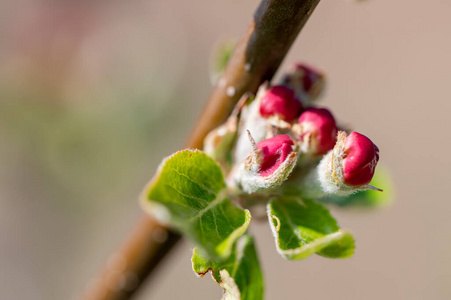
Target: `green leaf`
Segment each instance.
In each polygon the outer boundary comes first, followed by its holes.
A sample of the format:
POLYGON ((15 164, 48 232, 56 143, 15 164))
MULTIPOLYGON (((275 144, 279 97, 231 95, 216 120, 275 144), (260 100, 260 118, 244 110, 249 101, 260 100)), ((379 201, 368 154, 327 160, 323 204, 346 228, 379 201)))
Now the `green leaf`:
POLYGON ((210 61, 210 76, 212 84, 216 84, 216 83, 226 68, 229 61, 235 49, 236 45, 236 40, 223 40, 216 43, 213 50, 210 61))
POLYGON ((192 262, 194 272, 203 277, 210 270, 214 280, 224 288, 224 299, 258 300, 263 299, 263 295, 264 289, 262 273, 259 264, 258 258, 252 236, 244 235, 235 244, 231 256, 226 260, 215 260, 207 258, 200 253, 196 248, 193 253, 192 262))
POLYGON ((354 249, 354 240, 352 235, 345 231, 340 230, 335 219, 330 214, 326 208, 312 200, 308 199, 301 200, 294 197, 281 197, 281 198, 273 200, 268 204, 268 217, 275 239, 278 252, 287 259, 294 260, 304 259, 314 253, 331 258, 346 258, 352 256, 354 249))
POLYGON ((381 207, 390 204, 393 198, 394 192, 394 187, 389 172, 384 168, 379 165, 370 184, 377 187, 383 189, 383 192, 371 190, 364 191, 355 193, 348 196, 328 196, 317 200, 321 202, 326 203, 330 203, 334 204, 338 206, 347 207, 353 206, 368 207, 381 207))
POLYGON ((202 152, 195 150, 185 150, 178 152, 164 160, 161 164, 155 176, 144 190, 141 196, 141 201, 145 210, 160 219, 167 222, 179 230, 207 253, 212 256, 225 258, 229 256, 234 242, 245 233, 251 219, 249 211, 237 207, 230 202, 226 193, 226 185, 220 168, 215 161, 202 152))

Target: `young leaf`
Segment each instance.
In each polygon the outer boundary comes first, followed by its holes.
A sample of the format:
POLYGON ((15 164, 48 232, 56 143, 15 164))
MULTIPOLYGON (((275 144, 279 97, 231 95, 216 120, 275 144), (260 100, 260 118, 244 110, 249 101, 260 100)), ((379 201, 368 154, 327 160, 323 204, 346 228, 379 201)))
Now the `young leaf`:
POLYGON ((234 241, 245 233, 251 219, 249 211, 237 207, 229 201, 225 189, 226 185, 220 168, 215 161, 200 151, 185 150, 178 152, 164 160, 161 164, 155 176, 144 190, 141 196, 141 200, 144 208, 159 219, 167 222, 179 230, 211 256, 225 258, 230 255, 234 241))
POLYGON ((338 206, 347 207, 353 206, 374 207, 379 207, 384 206, 390 204, 394 193, 393 189, 394 189, 392 181, 390 175, 386 169, 379 165, 371 182, 372 185, 382 188, 383 192, 371 190, 362 191, 348 196, 329 196, 319 199, 320 202, 326 203, 330 203, 334 204, 338 206))
POLYGON ((210 60, 210 78, 213 85, 217 83, 218 80, 226 68, 229 61, 235 49, 236 44, 236 40, 221 40, 215 44, 210 60))
POLYGON ((224 288, 224 299, 258 300, 263 299, 263 279, 254 243, 252 237, 248 235, 243 235, 235 244, 231 256, 226 260, 215 260, 207 258, 200 253, 196 247, 193 252, 192 263, 194 272, 203 277, 209 270, 214 280, 224 288))
POLYGON ((293 197, 284 197, 270 201, 268 205, 268 217, 275 239, 277 249, 280 254, 286 258, 292 260, 298 260, 303 259, 314 253, 331 258, 346 258, 352 256, 354 249, 354 240, 351 234, 345 231, 340 230, 335 219, 330 214, 326 208, 312 200, 308 199, 297 199, 293 197))

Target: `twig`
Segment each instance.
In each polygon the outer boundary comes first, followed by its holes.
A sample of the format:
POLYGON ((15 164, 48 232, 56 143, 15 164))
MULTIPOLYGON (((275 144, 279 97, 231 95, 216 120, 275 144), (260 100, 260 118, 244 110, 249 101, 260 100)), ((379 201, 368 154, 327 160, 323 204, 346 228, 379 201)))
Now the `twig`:
POLYGON ((272 78, 298 34, 320 0, 263 0, 255 12, 253 20, 235 50, 222 77, 218 82, 197 124, 188 141, 188 145, 192 147, 201 148, 205 135, 225 120, 241 96, 246 92, 255 93, 262 82, 272 78))
MULTIPOLYGON (((224 73, 215 88, 186 144, 190 148, 202 148, 205 136, 213 129, 225 121, 242 95, 246 92, 255 93, 262 82, 272 78, 298 34, 320 0, 263 0, 254 15, 253 20, 236 48, 224 73)), ((108 300, 129 299, 146 278, 176 243, 180 239, 180 235, 166 228, 147 216, 143 216, 142 220, 134 229, 130 237, 121 248, 108 259, 107 267, 88 293, 83 299, 96 300, 108 300)))

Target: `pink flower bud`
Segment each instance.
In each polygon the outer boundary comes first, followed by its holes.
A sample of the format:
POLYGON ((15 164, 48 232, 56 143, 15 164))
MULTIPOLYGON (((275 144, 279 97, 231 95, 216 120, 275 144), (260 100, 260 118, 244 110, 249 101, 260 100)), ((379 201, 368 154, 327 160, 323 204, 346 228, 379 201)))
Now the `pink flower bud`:
POLYGON ((333 194, 345 196, 358 191, 371 189, 381 191, 381 190, 368 184, 372 179, 379 157, 378 148, 374 145, 370 139, 356 132, 352 132, 348 137, 344 131, 339 131, 337 135, 337 142, 333 149, 324 156, 317 167, 318 178, 323 191, 327 194, 333 194))
POLYGON ((325 86, 325 77, 322 72, 318 71, 318 70, 304 64, 300 63, 295 64, 293 70, 289 73, 285 75, 281 83, 293 89, 304 105, 308 105, 319 97, 325 86))
POLYGON ((263 96, 261 101, 260 110, 260 115, 266 118, 273 116, 277 116, 286 122, 290 122, 298 116, 302 109, 302 105, 300 101, 295 98, 295 94, 293 90, 287 87, 283 86, 274 86, 269 89, 263 96))
POLYGON ((324 75, 319 71, 311 67, 300 63, 295 66, 295 73, 298 77, 305 93, 309 94, 310 96, 315 97, 320 93, 323 88, 325 80, 324 79, 324 75))
POLYGON ((310 108, 303 112, 298 120, 301 146, 301 149, 305 152, 313 153, 317 155, 321 155, 325 154, 333 148, 336 142, 337 130, 336 124, 333 116, 327 109, 321 108, 310 108))
POLYGON ((268 139, 262 141, 257 144, 257 149, 260 150, 262 155, 260 161, 260 165, 259 174, 264 177, 270 176, 274 171, 278 169, 281 164, 286 160, 289 154, 293 152, 294 143, 288 135, 279 135, 272 138, 268 139))
POLYGON ((344 152, 344 158, 342 162, 343 166, 343 179, 346 184, 353 186, 364 185, 369 183, 373 177, 376 166, 379 159, 379 148, 367 137, 357 132, 353 132, 346 137, 344 152))
POLYGON ((297 154, 293 150, 294 143, 288 135, 279 135, 269 139, 264 140, 256 144, 249 131, 248 132, 249 139, 253 149, 249 155, 239 166, 235 174, 234 179, 236 184, 248 193, 253 193, 259 191, 263 192, 281 185, 289 176, 296 164, 297 160, 297 154))

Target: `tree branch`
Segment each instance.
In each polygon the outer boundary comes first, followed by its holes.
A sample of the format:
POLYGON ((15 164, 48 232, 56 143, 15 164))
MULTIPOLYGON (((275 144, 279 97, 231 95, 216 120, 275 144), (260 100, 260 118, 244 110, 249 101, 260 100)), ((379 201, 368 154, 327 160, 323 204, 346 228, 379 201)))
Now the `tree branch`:
MULTIPOLYGON (((186 144, 188 148, 202 148, 205 136, 213 129, 225 121, 242 95, 247 92, 255 93, 262 82, 272 78, 298 34, 319 2, 319 0, 263 0, 256 11, 253 20, 235 50, 224 73, 212 93, 195 127, 186 144)), ((166 228, 147 216, 144 216, 134 229, 130 237, 121 248, 108 259, 107 267, 84 298, 91 300, 108 300, 129 299, 140 285, 176 243, 180 239, 180 235, 166 228)))
POLYGON ((223 75, 216 86, 200 117, 198 122, 187 143, 190 147, 202 148, 203 140, 207 133, 224 122, 241 96, 246 92, 255 93, 262 82, 272 78, 298 34, 320 0, 263 0, 256 11, 252 22, 237 46, 231 58, 223 75))

